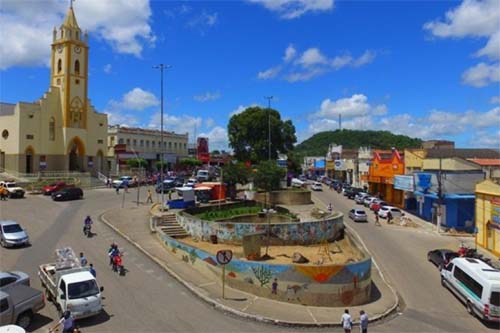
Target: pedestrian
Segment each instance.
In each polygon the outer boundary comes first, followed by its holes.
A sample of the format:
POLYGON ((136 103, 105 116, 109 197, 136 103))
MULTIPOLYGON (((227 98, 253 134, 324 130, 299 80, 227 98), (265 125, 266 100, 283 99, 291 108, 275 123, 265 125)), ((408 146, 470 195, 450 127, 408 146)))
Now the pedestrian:
POLYGON ((150 189, 148 189, 147 192, 147 198, 146 203, 153 203, 152 197, 152 193, 150 189))
POLYGON ((387 217, 387 222, 388 224, 392 224, 392 221, 393 217, 391 212, 389 211, 388 210, 387 217))
POLYGON ((90 273, 94 276, 95 279, 96 277, 96 270, 94 268, 92 263, 89 264, 90 270, 89 268, 90 273))
POLYGON ((5 187, 4 189, 3 185, 1 188, 0 186, 0 200, 2 200, 6 201, 7 195, 7 191, 5 187))
POLYGON ((327 207, 329 213, 331 214, 333 210, 332 204, 330 202, 328 205, 328 209, 327 207))
POLYGON ((118 196, 119 192, 120 186, 118 183, 116 186, 116 193, 118 196))
POLYGON ((106 185, 109 189, 111 182, 109 176, 106 180, 106 185))
POLYGON ((276 294, 275 295, 277 294, 277 290, 278 286, 277 278, 275 278, 272 284, 272 294, 276 294))
POLYGON ((62 325, 62 333, 73 333, 75 328, 75 322, 74 318, 69 310, 68 310, 63 313, 63 315, 56 325, 51 330, 50 328, 49 332, 54 332, 56 328, 62 325))
POLYGON ((379 221, 379 217, 378 212, 375 212, 375 225, 377 226, 381 226, 380 222, 379 221))
POLYGON ((169 190, 168 197, 169 200, 172 200, 172 192, 173 191, 169 190))
POLYGON ((361 310, 360 313, 360 333, 367 333, 368 331, 368 317, 364 310, 361 310))
POLYGON ((350 333, 352 328, 352 319, 348 309, 345 309, 344 313, 341 318, 341 324, 344 330, 344 333, 350 333))
POLYGON ((86 258, 83 253, 84 252, 80 252, 80 254, 79 258, 81 266, 86 266, 88 262, 86 258))

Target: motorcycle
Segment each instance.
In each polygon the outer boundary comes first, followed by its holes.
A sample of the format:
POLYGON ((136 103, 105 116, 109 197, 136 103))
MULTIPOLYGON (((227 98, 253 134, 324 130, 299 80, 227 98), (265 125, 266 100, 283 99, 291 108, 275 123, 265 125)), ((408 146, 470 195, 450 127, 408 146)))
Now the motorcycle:
POLYGON ((491 266, 493 261, 489 258, 485 257, 481 254, 477 252, 477 249, 472 248, 468 247, 463 244, 459 247, 459 248, 457 252, 459 256, 459 257, 472 258, 480 260, 491 266))
POLYGON ((85 224, 83 228, 83 231, 84 235, 88 237, 89 239, 92 235, 91 228, 91 225, 89 224, 85 224))
POLYGON ((118 254, 113 257, 113 261, 112 270, 119 273, 120 276, 124 276, 126 272, 126 270, 123 264, 122 255, 120 254, 118 254))

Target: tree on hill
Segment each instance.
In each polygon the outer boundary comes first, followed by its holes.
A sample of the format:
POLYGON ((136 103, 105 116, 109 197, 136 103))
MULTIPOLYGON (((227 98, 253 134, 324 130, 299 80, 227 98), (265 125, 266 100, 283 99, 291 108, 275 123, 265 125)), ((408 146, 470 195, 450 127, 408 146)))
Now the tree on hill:
POLYGON ((247 183, 250 175, 250 171, 248 167, 245 166, 243 162, 233 163, 229 162, 222 169, 222 179, 226 184, 227 182, 229 195, 233 200, 236 196, 236 184, 241 184, 243 185, 247 183))
POLYGON ((291 120, 283 121, 278 110, 256 107, 251 107, 240 113, 232 116, 228 124, 228 129, 229 145, 233 148, 236 158, 241 161, 250 161, 255 162, 267 160, 269 155, 268 134, 268 115, 270 116, 271 128, 271 158, 276 160, 278 152, 283 153, 293 150, 293 146, 296 142, 295 128, 291 120))
POLYGON ((368 130, 366 131, 342 129, 344 130, 327 131, 318 133, 296 146, 295 151, 298 155, 305 156, 312 156, 316 155, 323 156, 326 154, 329 144, 335 143, 349 149, 356 149, 360 147, 369 147, 373 149, 390 149, 394 147, 400 150, 407 148, 417 148, 421 146, 422 140, 418 138, 413 138, 403 135, 397 135, 387 131, 378 131, 368 130))

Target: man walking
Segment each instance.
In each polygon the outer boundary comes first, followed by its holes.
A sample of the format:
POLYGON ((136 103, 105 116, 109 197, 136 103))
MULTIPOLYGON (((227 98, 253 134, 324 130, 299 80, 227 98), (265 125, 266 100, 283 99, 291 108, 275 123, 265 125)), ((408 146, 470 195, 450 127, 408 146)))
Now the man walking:
POLYGON ((389 211, 387 214, 387 222, 388 224, 392 224, 393 217, 391 212, 389 211))
POLYGON ((368 331, 368 317, 364 310, 361 310, 360 313, 360 333, 367 333, 368 331))
POLYGON ((345 311, 341 318, 341 324, 344 330, 344 333, 351 333, 352 325, 352 319, 348 309, 345 309, 345 311))
POLYGON ((375 225, 377 226, 381 226, 380 222, 379 221, 379 216, 377 212, 375 212, 375 225))
POLYGON ((150 189, 148 189, 147 192, 147 198, 146 203, 153 203, 152 197, 152 193, 150 189))

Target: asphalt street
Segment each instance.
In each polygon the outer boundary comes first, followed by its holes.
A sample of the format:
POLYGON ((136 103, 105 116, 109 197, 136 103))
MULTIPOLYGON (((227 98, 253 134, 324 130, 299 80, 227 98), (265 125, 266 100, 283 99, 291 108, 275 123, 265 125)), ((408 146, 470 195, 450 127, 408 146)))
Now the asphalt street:
MULTIPOLYGON (((83 252, 96 269, 98 282, 105 288, 105 311, 99 316, 80 321, 83 333, 88 332, 276 332, 305 331, 338 332, 338 329, 300 329, 273 326, 240 319, 215 310, 195 297, 153 262, 100 222, 98 216, 112 207, 119 207, 122 203, 122 196, 109 189, 86 191, 84 200, 65 202, 53 202, 49 197, 31 196, 23 199, 0 202, 0 219, 15 219, 28 229, 33 245, 27 248, 11 249, 0 249, 0 270, 20 270, 29 273, 34 287, 41 288, 36 272, 39 265, 53 260, 55 248, 71 245, 76 252, 83 252), (125 277, 121 277, 112 272, 108 265, 107 249, 113 240, 125 251, 124 262, 129 271, 125 277), (96 234, 92 239, 85 238, 82 233, 83 219, 90 214, 94 221, 93 230, 96 234)), ((367 224, 356 224, 346 218, 345 222, 357 231, 372 253, 383 272, 399 292, 405 304, 399 315, 372 326, 369 332, 495 332, 496 328, 485 324, 467 314, 464 306, 447 290, 441 287, 438 270, 426 261, 426 253, 430 248, 445 247, 456 248, 458 240, 409 229, 375 227, 372 222, 367 224)), ((57 317, 55 306, 50 303, 36 316, 32 331, 47 332, 57 317)), ((332 202, 334 208, 345 213, 351 208, 354 202, 328 190, 314 195, 325 204, 332 202)), ((132 189, 125 197, 125 209, 135 209, 136 189, 132 189)))

